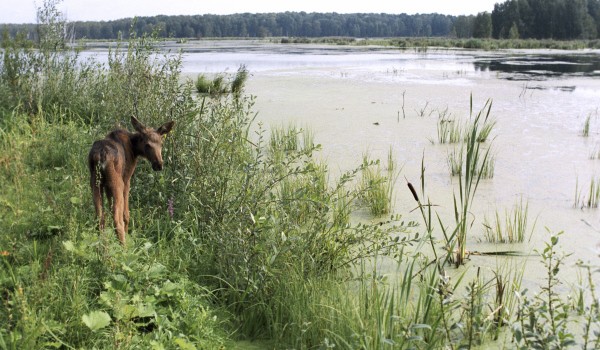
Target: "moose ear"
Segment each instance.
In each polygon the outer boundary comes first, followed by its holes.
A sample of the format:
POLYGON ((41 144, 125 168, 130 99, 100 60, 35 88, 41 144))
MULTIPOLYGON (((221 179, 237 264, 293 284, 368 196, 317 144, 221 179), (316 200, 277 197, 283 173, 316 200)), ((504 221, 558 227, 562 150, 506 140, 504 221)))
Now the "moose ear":
POLYGON ((138 121, 138 120, 135 116, 131 116, 131 124, 133 125, 134 129, 138 131, 139 132, 143 132, 146 128, 142 123, 138 121))
POLYGON ((160 135, 164 135, 170 132, 173 127, 175 123, 174 121, 169 121, 161 126, 156 130, 160 135))

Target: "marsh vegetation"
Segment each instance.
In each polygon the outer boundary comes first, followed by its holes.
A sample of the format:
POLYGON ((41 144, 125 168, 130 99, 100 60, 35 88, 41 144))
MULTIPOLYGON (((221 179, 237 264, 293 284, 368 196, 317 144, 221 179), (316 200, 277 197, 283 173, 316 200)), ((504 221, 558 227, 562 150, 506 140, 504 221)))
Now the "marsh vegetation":
MULTIPOLYGON (((132 37, 109 52, 107 63, 80 59, 78 53, 41 45, 36 49, 24 47, 17 41, 6 42, 0 67, 0 176, 3 188, 0 204, 0 297, 0 348, 14 349, 29 348, 237 348, 247 339, 264 348, 337 348, 348 349, 471 348, 494 341, 500 346, 527 348, 597 347, 600 311, 595 293, 595 266, 579 265, 582 277, 573 299, 558 275, 566 261, 558 243, 565 236, 551 231, 536 254, 546 275, 535 292, 528 292, 523 284, 524 260, 497 260, 492 269, 472 266, 470 244, 478 232, 474 223, 481 185, 492 180, 484 170, 491 155, 490 146, 497 141, 491 99, 480 108, 474 96, 463 111, 468 120, 452 146, 461 147, 457 176, 443 175, 453 183, 449 195, 431 187, 427 156, 413 151, 411 157, 419 159, 418 180, 397 159, 397 149, 387 146, 383 162, 371 154, 356 158, 350 168, 332 172, 313 129, 289 123, 267 128, 256 120, 256 98, 243 93, 246 84, 231 82, 240 94, 200 95, 194 82, 181 74, 183 57, 154 51, 151 37, 132 37), (126 127, 131 114, 154 126, 173 119, 176 126, 163 143, 164 171, 154 174, 145 161, 139 165, 131 195, 131 226, 127 247, 120 246, 111 227, 99 233, 93 213, 85 157, 91 143, 115 126, 126 127), (448 216, 437 202, 442 195, 448 195, 452 213, 448 216), (411 212, 395 208, 399 196, 410 199, 411 212), (393 277, 383 271, 382 262, 393 266, 393 277), (574 336, 582 324, 584 337, 574 336)), ((504 236, 527 236, 528 206, 521 202, 508 216, 506 228, 496 222, 497 250, 504 251, 504 236)), ((436 124, 435 115, 408 114, 402 122, 436 124)))

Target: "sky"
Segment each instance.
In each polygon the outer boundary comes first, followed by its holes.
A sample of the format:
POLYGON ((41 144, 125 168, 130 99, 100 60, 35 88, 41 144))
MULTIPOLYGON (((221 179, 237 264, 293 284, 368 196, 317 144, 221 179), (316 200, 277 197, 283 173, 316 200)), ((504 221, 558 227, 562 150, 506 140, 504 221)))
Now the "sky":
MULTIPOLYGON (((452 15, 470 15, 485 11, 492 12, 495 3, 505 0, 327 0, 216 0, 212 1, 204 0, 63 0, 58 7, 66 16, 68 21, 104 21, 137 16, 172 15, 190 15, 215 14, 282 12, 289 11, 355 13, 386 13, 393 14, 406 13, 410 14, 423 13, 436 13, 452 15)), ((0 0, 0 23, 36 23, 36 7, 43 5, 43 0, 0 0)))

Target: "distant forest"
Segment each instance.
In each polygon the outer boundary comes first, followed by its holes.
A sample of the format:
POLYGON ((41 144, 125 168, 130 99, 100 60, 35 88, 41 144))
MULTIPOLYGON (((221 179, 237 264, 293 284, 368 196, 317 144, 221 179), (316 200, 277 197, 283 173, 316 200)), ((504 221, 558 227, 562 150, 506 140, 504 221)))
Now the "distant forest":
MULTIPOLYGON (((254 14, 248 13, 228 15, 160 16, 97 22, 71 22, 68 35, 73 39, 113 39, 126 38, 131 30, 139 34, 154 33, 160 38, 267 37, 365 37, 371 38, 392 37, 436 37, 522 39, 597 39, 600 33, 600 0, 508 0, 496 4, 492 12, 485 12, 470 16, 453 16, 438 14, 395 15, 387 14, 350 14, 293 12, 254 14)), ((11 37, 20 32, 34 40, 36 36, 36 24, 10 24, 5 26, 11 37)))

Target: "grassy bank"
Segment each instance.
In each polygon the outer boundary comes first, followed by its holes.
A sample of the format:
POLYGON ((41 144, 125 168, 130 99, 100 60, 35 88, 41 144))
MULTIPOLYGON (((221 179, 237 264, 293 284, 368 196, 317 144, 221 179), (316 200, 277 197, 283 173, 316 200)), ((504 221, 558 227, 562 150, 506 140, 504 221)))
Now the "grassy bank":
POLYGON ((355 263, 381 254, 398 255, 403 246, 418 241, 405 233, 407 227, 395 219, 383 224, 348 224, 348 213, 367 192, 352 183, 367 165, 360 165, 329 185, 326 167, 312 159, 318 148, 307 135, 301 148, 266 140, 263 131, 249 135, 253 121, 252 98, 240 94, 198 97, 191 82, 180 85, 180 56, 156 56, 147 38, 132 38, 129 43, 110 52, 107 66, 90 61, 80 64, 76 53, 53 49, 23 49, 19 42, 6 46, 2 63, 2 153, 1 174, 3 186, 0 247, 3 267, 0 279, 2 290, 0 348, 80 347, 117 348, 208 348, 231 347, 236 339, 265 339, 276 346, 311 347, 331 340, 353 344, 352 335, 376 330, 361 330, 354 308, 339 309, 336 302, 359 303, 359 299, 344 294, 355 263), (135 115, 151 126, 172 118, 179 127, 165 140, 165 171, 154 174, 146 162, 140 163, 131 192, 132 221, 128 246, 119 247, 111 228, 99 233, 92 209, 85 159, 91 143, 116 126, 127 127, 128 116, 135 115), (353 324, 342 322, 351 317, 353 324))
MULTIPOLYGON (((600 49, 600 40, 564 40, 542 39, 507 39, 473 38, 427 37, 381 38, 326 37, 313 38, 303 37, 242 38, 241 38, 230 37, 232 38, 202 38, 201 41, 225 41, 230 40, 234 41, 245 40, 286 45, 293 44, 304 44, 350 46, 380 46, 405 50, 413 50, 424 51, 430 49, 468 49, 494 51, 492 50, 523 49, 576 50, 593 49, 600 49)), ((83 48, 107 48, 114 46, 114 41, 90 40, 79 40, 76 45, 83 48)), ((199 39, 191 38, 185 41, 170 39, 157 40, 156 45, 170 47, 182 43, 191 45, 199 39)))
MULTIPOLYGON (((491 110, 491 102, 480 112, 472 111, 471 137, 466 139, 464 172, 460 173, 461 192, 455 195, 455 222, 444 224, 428 200, 424 159, 419 187, 410 186, 423 222, 404 222, 389 204, 395 191, 409 191, 394 186, 401 170, 394 165, 391 151, 386 170, 377 160, 357 159, 356 168, 334 179, 315 155, 319 150, 309 131, 283 127, 270 135, 254 124, 253 98, 243 93, 243 84, 238 84, 234 94, 198 95, 193 81, 181 84, 181 56, 156 53, 151 38, 132 38, 111 51, 106 66, 93 61, 81 62, 77 54, 54 45, 25 49, 18 41, 6 45, 0 68, 0 233, 0 349, 73 348, 133 349, 212 349, 244 347, 250 342, 261 348, 333 348, 350 349, 471 348, 491 341, 526 348, 533 346, 566 347, 575 341, 572 329, 576 319, 586 326, 586 336, 577 343, 588 348, 598 345, 597 322, 600 313, 591 278, 584 280, 578 298, 570 299, 556 293, 562 259, 555 234, 539 256, 548 273, 548 283, 534 297, 520 289, 521 266, 498 266, 493 271, 479 270, 471 277, 463 277, 472 201, 480 178, 476 157, 484 140, 476 138, 491 110), (152 126, 174 119, 177 125, 164 142, 165 169, 154 173, 147 162, 141 160, 133 180, 130 203, 131 221, 127 247, 119 245, 111 226, 100 233, 94 218, 85 159, 91 143, 116 126, 127 128, 131 114, 152 126), (397 278, 386 279, 374 263, 385 259, 397 266, 397 278), (387 214, 367 222, 354 222, 349 216, 369 205, 374 215, 387 214)), ((581 267, 591 277, 593 267, 581 267)))
POLYGON ((370 38, 364 39, 337 37, 332 37, 328 38, 275 38, 270 41, 284 44, 299 43, 365 46, 370 45, 388 46, 403 49, 449 48, 458 48, 484 50, 515 49, 550 49, 565 50, 600 49, 600 40, 558 40, 546 39, 542 40, 532 39, 502 39, 468 38, 426 37, 410 38, 390 38, 382 39, 370 38))

